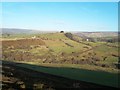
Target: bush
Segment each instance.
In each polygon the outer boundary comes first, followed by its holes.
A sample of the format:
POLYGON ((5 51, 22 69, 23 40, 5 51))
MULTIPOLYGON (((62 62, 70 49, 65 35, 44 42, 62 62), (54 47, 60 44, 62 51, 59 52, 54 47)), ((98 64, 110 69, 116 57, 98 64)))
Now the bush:
POLYGON ((64 31, 60 31, 60 33, 64 33, 64 31))

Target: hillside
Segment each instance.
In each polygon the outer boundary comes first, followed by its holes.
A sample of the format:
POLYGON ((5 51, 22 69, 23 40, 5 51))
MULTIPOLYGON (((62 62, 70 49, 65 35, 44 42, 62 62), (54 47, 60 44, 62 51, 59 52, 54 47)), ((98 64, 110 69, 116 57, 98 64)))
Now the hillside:
POLYGON ((75 35, 77 35, 81 37, 92 37, 90 38, 95 37, 99 37, 97 38, 102 37, 113 37, 118 36, 118 32, 76 32, 75 35))
POLYGON ((68 33, 47 33, 45 34, 35 34, 28 36, 25 37, 21 39, 22 38, 16 38, 14 35, 11 40, 7 40, 7 38, 3 40, 2 39, 3 51, 3 59, 6 60, 26 62, 33 62, 34 64, 34 61, 40 63, 47 63, 70 64, 83 65, 81 64, 87 65, 88 63, 91 67, 91 68, 86 67, 88 66, 82 67, 89 69, 94 69, 95 71, 95 68, 92 68, 92 66, 96 67, 96 69, 105 70, 106 72, 109 68, 110 72, 116 72, 117 70, 117 66, 118 58, 119 56, 117 51, 118 49, 118 44, 116 43, 111 44, 113 43, 100 42, 82 41, 82 38, 79 37, 75 35, 68 33), (33 39, 34 35, 36 38, 33 39), (106 51, 109 50, 109 52, 106 51), (15 38, 17 39, 14 39, 15 38))
MULTIPOLYGON (((28 34, 30 35, 22 34, 17 34, 9 36, 4 37, 1 39, 2 45, 2 59, 3 61, 7 61, 7 65, 14 62, 17 63, 15 62, 19 63, 17 64, 10 65, 10 67, 14 65, 20 69, 30 69, 23 73, 30 73, 29 70, 32 70, 33 75, 32 78, 34 75, 33 70, 34 72, 36 71, 40 73, 45 73, 49 75, 55 75, 55 77, 62 77, 71 79, 76 80, 83 81, 87 83, 91 83, 105 86, 116 87, 118 86, 118 81, 116 81, 116 78, 118 74, 119 69, 119 65, 118 63, 120 55, 118 53, 118 49, 120 48, 118 45, 119 42, 112 42, 100 41, 94 42, 90 41, 86 41, 82 38, 76 35, 69 33, 46 33, 42 34, 28 34), (93 76, 94 73, 97 76, 93 76)), ((55 78, 51 79, 54 80, 54 79, 55 78)), ((64 82, 59 82, 62 83, 64 82)))

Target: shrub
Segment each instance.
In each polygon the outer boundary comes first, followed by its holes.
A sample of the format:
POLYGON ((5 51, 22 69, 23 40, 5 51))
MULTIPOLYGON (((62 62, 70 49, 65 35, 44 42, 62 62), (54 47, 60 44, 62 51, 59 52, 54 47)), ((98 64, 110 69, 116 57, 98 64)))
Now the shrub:
POLYGON ((64 33, 64 31, 60 31, 60 33, 64 33))

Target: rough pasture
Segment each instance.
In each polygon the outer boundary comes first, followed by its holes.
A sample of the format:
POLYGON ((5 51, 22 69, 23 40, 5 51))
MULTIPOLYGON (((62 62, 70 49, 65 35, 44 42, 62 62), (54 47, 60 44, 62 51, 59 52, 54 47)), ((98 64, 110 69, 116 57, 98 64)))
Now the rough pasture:
MULTIPOLYGON (((118 55, 118 50, 116 47, 112 47, 108 46, 108 43, 102 42, 98 42, 82 41, 79 37, 72 35, 72 37, 77 37, 75 38, 79 39, 79 42, 73 39, 72 40, 64 34, 62 33, 48 33, 48 34, 30 35, 33 36, 37 36, 33 38, 29 37, 27 37, 23 39, 13 40, 3 40, 2 43, 3 47, 2 52, 3 54, 2 59, 5 60, 17 61, 34 62, 40 63, 59 64, 70 64, 81 65, 86 64, 84 65, 89 65, 92 67, 85 67, 88 69, 92 68, 94 66, 98 67, 97 68, 96 70, 100 69, 101 70, 109 72, 114 72, 118 71, 117 69, 118 65, 117 64, 119 56, 118 55), (104 70, 102 69, 100 68, 104 68, 104 70), (106 69, 110 69, 109 71, 106 69), (109 49, 109 53, 108 51, 109 49)), ((118 44, 116 43, 112 44, 109 45, 115 46, 118 44)))
POLYGON ((28 47, 31 45, 45 45, 45 42, 40 39, 21 39, 17 40, 8 40, 10 41, 6 40, 2 41, 2 44, 3 48, 9 47, 14 48, 28 47))

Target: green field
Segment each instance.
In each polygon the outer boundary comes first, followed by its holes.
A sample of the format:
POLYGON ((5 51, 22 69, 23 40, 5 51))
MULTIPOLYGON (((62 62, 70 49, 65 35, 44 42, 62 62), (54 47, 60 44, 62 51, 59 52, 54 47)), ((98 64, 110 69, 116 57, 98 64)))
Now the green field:
POLYGON ((90 82, 102 85, 110 86, 114 87, 118 87, 118 74, 116 73, 117 74, 113 73, 110 73, 98 71, 94 71, 82 69, 78 68, 80 69, 68 67, 53 67, 43 66, 32 64, 23 64, 20 63, 15 65, 18 66, 30 69, 37 71, 46 73, 50 74, 64 77, 72 79, 79 80, 83 81, 90 82))

